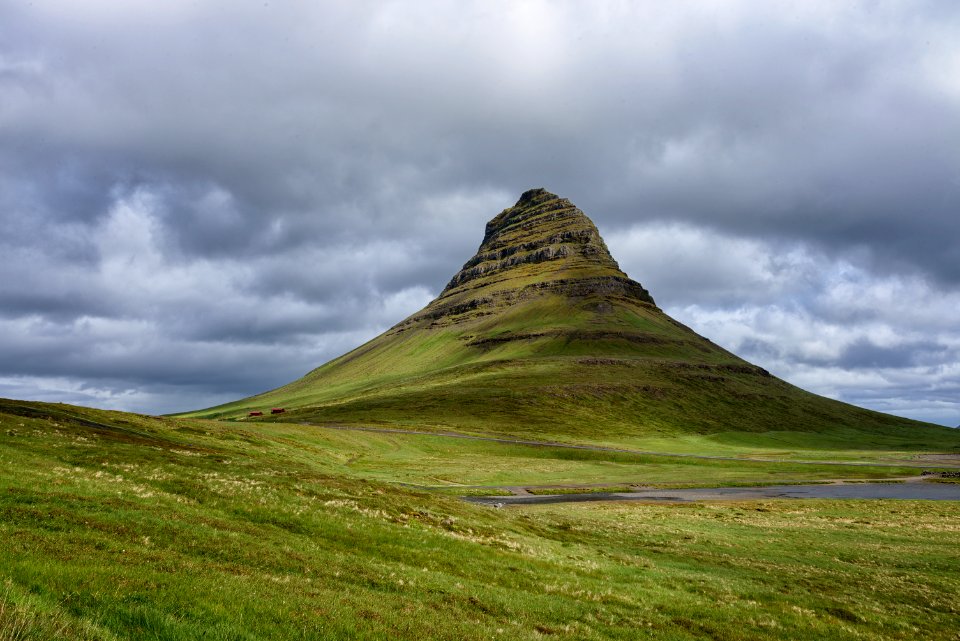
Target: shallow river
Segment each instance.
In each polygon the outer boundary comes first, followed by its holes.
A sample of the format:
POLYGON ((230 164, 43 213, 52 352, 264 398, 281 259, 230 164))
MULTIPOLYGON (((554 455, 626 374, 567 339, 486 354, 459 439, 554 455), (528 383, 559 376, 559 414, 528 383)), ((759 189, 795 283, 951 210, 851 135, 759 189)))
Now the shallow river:
POLYGON ((465 500, 476 503, 494 506, 523 505, 593 501, 620 501, 629 500, 678 502, 767 499, 779 498, 864 499, 953 500, 960 500, 960 484, 915 482, 911 483, 872 483, 793 485, 753 487, 666 489, 654 489, 620 493, 597 493, 487 497, 469 497, 465 500))

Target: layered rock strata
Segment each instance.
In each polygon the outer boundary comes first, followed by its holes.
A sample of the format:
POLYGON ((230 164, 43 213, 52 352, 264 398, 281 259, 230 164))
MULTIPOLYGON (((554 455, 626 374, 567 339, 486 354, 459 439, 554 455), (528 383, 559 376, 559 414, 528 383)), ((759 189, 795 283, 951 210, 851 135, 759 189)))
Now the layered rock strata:
POLYGON ((433 324, 454 324, 475 317, 475 312, 484 313, 534 296, 552 293, 576 299, 594 295, 626 299, 654 306, 654 300, 643 286, 625 275, 611 255, 593 222, 567 199, 559 197, 541 188, 524 192, 516 204, 497 215, 486 226, 484 238, 477 252, 449 282, 439 297, 424 309, 395 327, 395 332, 429 321, 433 324))

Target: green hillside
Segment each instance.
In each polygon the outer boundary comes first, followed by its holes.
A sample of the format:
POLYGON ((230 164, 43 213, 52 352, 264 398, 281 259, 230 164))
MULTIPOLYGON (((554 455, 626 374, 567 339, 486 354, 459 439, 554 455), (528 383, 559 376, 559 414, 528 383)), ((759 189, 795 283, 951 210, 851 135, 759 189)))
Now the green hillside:
POLYGON ((592 222, 569 201, 539 189, 525 192, 517 203, 489 221, 479 250, 432 303, 368 343, 276 390, 186 416, 235 419, 276 406, 287 408, 283 421, 353 424, 381 424, 422 429, 450 429, 525 437, 638 445, 665 437, 709 435, 717 442, 741 432, 818 434, 854 447, 885 438, 892 449, 955 446, 958 436, 949 430, 863 409, 807 393, 726 351, 663 313, 648 292, 619 269, 592 222))
POLYGON ((710 484, 771 479, 917 475, 918 469, 682 459, 474 442, 437 437, 343 432, 287 423, 251 423, 151 417, 68 406, 0 399, 0 638, 4 641, 109 641, 417 639, 674 639, 843 639, 900 640, 953 638, 958 623, 956 553, 960 540, 960 504, 955 501, 757 500, 687 505, 628 503, 550 505, 496 510, 398 483, 555 481, 604 479, 710 484))

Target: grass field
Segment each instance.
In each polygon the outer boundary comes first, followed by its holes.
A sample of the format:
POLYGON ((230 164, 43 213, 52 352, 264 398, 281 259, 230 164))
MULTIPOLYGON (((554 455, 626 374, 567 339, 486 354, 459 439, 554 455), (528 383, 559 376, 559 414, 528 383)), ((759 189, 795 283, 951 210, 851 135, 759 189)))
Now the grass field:
MULTIPOLYGON (((797 474, 774 463, 666 461, 650 457, 346 432, 329 433, 299 425, 249 425, 181 419, 158 419, 57 405, 0 402, 0 639, 531 639, 554 638, 585 639, 882 639, 955 638, 960 622, 956 552, 960 543, 960 506, 954 503, 866 501, 776 501, 694 505, 580 504, 497 510, 467 504, 454 496, 402 487, 395 482, 552 481, 571 478, 682 479, 707 483, 797 474)), ((904 470, 803 466, 808 475, 881 474, 904 470)))
MULTIPOLYGON (((549 447, 540 447, 422 435, 394 434, 332 430, 300 425, 255 424, 234 427, 235 433, 273 441, 278 448, 287 448, 288 455, 338 475, 405 483, 420 486, 586 484, 608 483, 669 484, 697 479, 701 483, 757 482, 799 479, 882 478, 916 475, 920 469, 897 465, 871 466, 815 465, 799 460, 774 463, 761 460, 717 460, 549 447)), ((910 454, 884 451, 870 458, 863 452, 857 461, 897 460, 908 463, 910 454)), ((833 453, 828 460, 835 460, 839 454, 833 453)))

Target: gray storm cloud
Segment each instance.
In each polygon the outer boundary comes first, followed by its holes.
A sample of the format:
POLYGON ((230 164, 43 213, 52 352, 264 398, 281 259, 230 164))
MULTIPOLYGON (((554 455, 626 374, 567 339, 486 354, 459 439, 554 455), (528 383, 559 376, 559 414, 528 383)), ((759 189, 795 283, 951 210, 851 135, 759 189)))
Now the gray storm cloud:
POLYGON ((960 329, 955 319, 960 292, 960 11, 953 2, 697 2, 323 3, 311 6, 271 3, 167 2, 148 8, 120 2, 0 4, 0 348, 0 393, 158 412, 206 405, 283 383, 374 335, 428 301, 476 248, 485 222, 529 187, 542 185, 573 200, 597 222, 622 265, 672 314, 726 346, 811 390, 896 413, 954 425, 960 422, 960 329))

